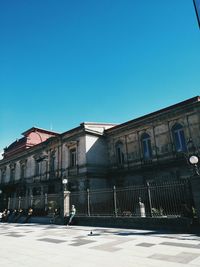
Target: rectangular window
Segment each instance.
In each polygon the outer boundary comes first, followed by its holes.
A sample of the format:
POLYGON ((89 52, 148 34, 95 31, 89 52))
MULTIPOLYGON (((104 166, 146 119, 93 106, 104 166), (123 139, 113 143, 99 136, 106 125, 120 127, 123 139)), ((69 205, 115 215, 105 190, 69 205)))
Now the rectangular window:
POLYGON ((6 175, 6 171, 4 170, 2 170, 1 177, 1 183, 4 183, 5 181, 6 175))
POLYGON ((36 176, 40 175, 40 162, 39 161, 35 161, 35 174, 36 176))
POLYGON ((10 170, 10 181, 14 181, 15 179, 15 169, 14 168, 10 170))
POLYGON ((75 167, 76 165, 77 157, 76 153, 77 155, 76 150, 77 149, 71 149, 70 152, 70 167, 75 167))
POLYGON ((25 177, 25 165, 23 165, 25 164, 21 165, 21 179, 24 179, 25 177))
POLYGON ((50 172, 54 172, 55 170, 55 156, 53 155, 51 155, 50 162, 50 172))

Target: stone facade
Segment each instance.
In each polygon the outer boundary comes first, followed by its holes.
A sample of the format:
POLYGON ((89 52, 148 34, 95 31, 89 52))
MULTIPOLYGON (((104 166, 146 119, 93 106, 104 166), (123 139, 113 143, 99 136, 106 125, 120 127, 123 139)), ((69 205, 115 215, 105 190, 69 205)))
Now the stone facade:
MULTIPOLYGON (((108 155, 106 145, 106 139, 104 135, 104 130, 114 126, 113 124, 83 123, 79 126, 69 131, 59 134, 55 133, 43 142, 37 143, 31 147, 26 147, 24 144, 24 149, 18 151, 19 143, 26 143, 23 138, 15 142, 5 149, 4 157, 0 162, 0 188, 3 193, 0 197, 3 203, 3 199, 7 202, 8 198, 17 199, 22 196, 27 199, 31 196, 43 196, 46 194, 57 194, 63 191, 62 179, 68 178, 68 189, 71 191, 85 190, 91 187, 106 187, 106 171, 108 167, 108 155)), ((37 128, 32 128, 26 132, 33 135, 35 131, 39 132, 43 130, 37 128)))
POLYGON ((191 176, 191 169, 187 162, 187 156, 191 153, 198 154, 200 143, 200 107, 199 96, 175 105, 153 113, 142 117, 117 126, 107 130, 106 134, 110 161, 109 166, 109 179, 113 183, 122 186, 127 186, 135 184, 142 184, 148 181, 164 180, 185 178, 191 176))
POLYGON ((60 134, 33 127, 24 133, 24 137, 15 142, 5 149, 4 157, 0 162, 0 188, 3 193, 1 196, 2 200, 7 201, 8 197, 15 198, 21 196, 27 197, 33 195, 56 194, 63 190, 62 179, 68 178, 68 191, 76 191, 90 189, 103 188, 117 186, 126 186, 138 184, 143 184, 149 181, 164 180, 172 179, 176 180, 191 176, 191 169, 187 162, 188 153, 197 154, 200 144, 200 97, 195 97, 169 107, 119 125, 99 123, 83 123, 79 126, 73 129, 60 134), (38 133, 44 138, 37 139, 38 133), (33 141, 30 147, 30 136, 33 141), (19 151, 19 143, 23 145, 19 151))

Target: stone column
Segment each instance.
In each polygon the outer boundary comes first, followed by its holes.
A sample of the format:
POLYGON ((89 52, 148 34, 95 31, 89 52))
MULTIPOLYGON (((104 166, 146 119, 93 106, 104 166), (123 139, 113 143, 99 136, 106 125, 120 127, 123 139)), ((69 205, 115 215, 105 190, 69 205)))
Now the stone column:
POLYGON ((200 223, 200 176, 196 175, 196 176, 191 177, 191 183, 193 198, 195 207, 199 221, 200 223))
POLYGON ((63 217, 69 216, 70 212, 70 191, 64 191, 63 194, 63 217))

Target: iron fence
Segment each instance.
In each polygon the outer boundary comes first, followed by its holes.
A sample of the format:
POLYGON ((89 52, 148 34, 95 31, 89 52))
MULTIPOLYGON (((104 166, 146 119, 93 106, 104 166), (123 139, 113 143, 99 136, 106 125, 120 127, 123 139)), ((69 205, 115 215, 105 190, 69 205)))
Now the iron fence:
MULTIPOLYGON (((146 217, 163 217, 176 216, 193 217, 195 211, 193 201, 192 193, 189 179, 184 179, 186 180, 172 181, 161 183, 148 183, 144 185, 119 188, 114 187, 110 189, 92 190, 88 189, 85 191, 72 192, 70 196, 70 204, 76 205, 77 215, 82 216, 128 216, 135 217, 133 216, 146 217)), ((31 206, 34 211, 34 215, 47 215, 52 214, 56 209, 61 210, 63 206, 63 194, 44 194, 46 195, 28 196, 24 197, 8 198, 7 203, 7 208, 11 210, 18 209, 16 210, 22 209, 27 211, 31 206)))
POLYGON ((194 212, 194 208, 192 194, 189 180, 181 180, 179 181, 173 181, 162 183, 148 183, 145 185, 120 188, 107 189, 77 192, 73 192, 70 197, 71 203, 75 205, 77 209, 77 214, 81 216, 131 216, 150 217, 179 216, 192 217, 194 212))
POLYGON ((38 216, 45 215, 53 214, 55 210, 56 209, 61 210, 63 198, 60 194, 44 194, 46 195, 29 196, 8 198, 7 203, 7 209, 12 210, 18 210, 22 209, 24 212, 28 210, 31 206, 32 207, 34 211, 34 215, 38 216))

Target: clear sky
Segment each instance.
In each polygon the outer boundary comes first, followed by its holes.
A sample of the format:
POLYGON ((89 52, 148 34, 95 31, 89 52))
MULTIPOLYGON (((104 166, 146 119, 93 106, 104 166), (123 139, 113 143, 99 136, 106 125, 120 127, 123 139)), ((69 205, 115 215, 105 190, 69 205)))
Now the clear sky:
POLYGON ((0 115, 0 151, 12 142, 21 137, 21 133, 33 126, 62 132, 77 126, 84 121, 107 122, 124 122, 156 110, 200 94, 200 34, 192 0, 75 0, 8 0, 0 2, 0 88, 1 92, 0 115))

